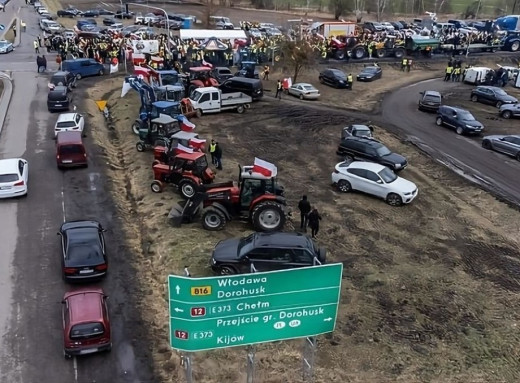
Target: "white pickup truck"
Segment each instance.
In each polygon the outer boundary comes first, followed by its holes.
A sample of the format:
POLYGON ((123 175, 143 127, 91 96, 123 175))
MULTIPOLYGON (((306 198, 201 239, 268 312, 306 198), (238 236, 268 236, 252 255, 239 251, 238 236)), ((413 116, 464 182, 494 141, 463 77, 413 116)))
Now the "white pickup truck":
POLYGON ((228 93, 224 93, 219 89, 215 87, 202 87, 194 90, 190 96, 190 101, 199 118, 202 114, 211 113, 217 113, 228 110, 235 110, 240 114, 250 107, 252 100, 250 96, 240 92, 228 93))

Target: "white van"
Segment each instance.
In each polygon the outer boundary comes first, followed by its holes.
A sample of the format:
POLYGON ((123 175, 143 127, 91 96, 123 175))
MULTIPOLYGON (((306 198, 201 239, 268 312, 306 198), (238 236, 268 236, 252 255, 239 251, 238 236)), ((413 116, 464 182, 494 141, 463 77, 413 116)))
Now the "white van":
POLYGON ((491 71, 491 69, 486 67, 473 67, 468 69, 464 78, 464 82, 470 84, 479 85, 485 83, 485 81, 487 73, 491 71))
POLYGON ((216 16, 210 16, 209 21, 210 25, 216 28, 217 29, 234 29, 234 25, 233 25, 228 17, 216 16))

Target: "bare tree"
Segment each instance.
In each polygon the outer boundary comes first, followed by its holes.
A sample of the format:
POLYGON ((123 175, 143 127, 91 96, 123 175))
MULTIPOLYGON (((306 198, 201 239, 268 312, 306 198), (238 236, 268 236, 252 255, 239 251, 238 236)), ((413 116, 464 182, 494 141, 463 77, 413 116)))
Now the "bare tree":
POLYGON ((356 16, 356 19, 358 23, 362 21, 363 13, 365 10, 365 0, 354 0, 354 12, 356 16))
POLYGON ((297 82, 297 79, 300 74, 306 70, 313 67, 317 64, 319 54, 306 40, 297 40, 295 41, 286 41, 281 44, 280 49, 282 56, 282 60, 284 67, 293 74, 293 83, 297 82))
POLYGON ((376 7, 377 5, 377 20, 378 22, 381 20, 381 16, 383 15, 387 4, 387 0, 377 0, 376 7))
POLYGON ((342 14, 346 14, 349 9, 349 7, 348 0, 329 0, 329 8, 334 14, 334 16, 335 20, 339 20, 339 19, 342 14))

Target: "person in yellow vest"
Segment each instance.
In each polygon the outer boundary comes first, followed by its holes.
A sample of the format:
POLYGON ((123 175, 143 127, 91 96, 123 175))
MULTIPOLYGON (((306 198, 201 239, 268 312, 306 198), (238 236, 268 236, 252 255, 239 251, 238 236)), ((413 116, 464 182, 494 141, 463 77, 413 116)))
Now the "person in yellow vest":
POLYGON ((217 164, 217 161, 215 155, 216 148, 216 144, 214 140, 212 139, 210 144, 209 147, 209 151, 211 158, 212 164, 215 165, 217 164))
POLYGON ((460 67, 456 67, 455 69, 454 67, 454 75, 452 77, 452 81, 456 81, 456 82, 460 81, 461 69, 460 67))
POLYGON ((353 77, 351 73, 349 73, 349 75, 347 77, 347 85, 349 90, 352 90, 353 84, 353 77))
POLYGON ((401 71, 403 71, 403 73, 406 69, 408 64, 408 60, 407 58, 403 58, 402 60, 401 71))
POLYGON ((454 69, 451 63, 446 67, 446 68, 444 81, 448 81, 450 80, 453 73, 453 69, 454 69))

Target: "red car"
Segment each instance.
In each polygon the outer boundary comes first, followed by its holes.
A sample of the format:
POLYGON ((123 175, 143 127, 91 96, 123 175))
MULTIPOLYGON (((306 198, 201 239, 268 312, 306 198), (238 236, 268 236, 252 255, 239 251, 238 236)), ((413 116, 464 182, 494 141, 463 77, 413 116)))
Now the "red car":
POLYGON ((105 351, 110 351, 112 346, 110 325, 107 302, 107 297, 101 288, 90 287, 88 288, 76 289, 65 294, 62 303, 63 333, 64 331, 64 356, 68 359, 75 355, 82 355, 105 351))

